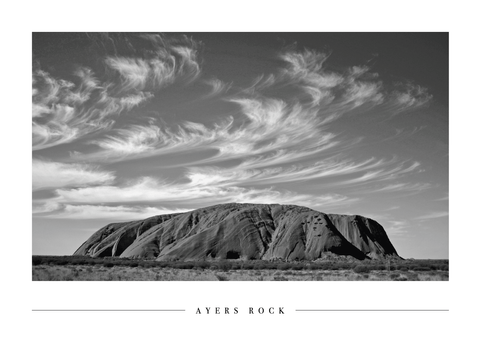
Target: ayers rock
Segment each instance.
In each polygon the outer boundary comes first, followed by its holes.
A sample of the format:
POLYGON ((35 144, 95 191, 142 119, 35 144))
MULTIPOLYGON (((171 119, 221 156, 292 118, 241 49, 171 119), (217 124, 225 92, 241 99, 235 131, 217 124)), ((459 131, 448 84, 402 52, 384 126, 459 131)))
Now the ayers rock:
POLYGON ((86 255, 94 257, 103 257, 112 256, 163 261, 179 260, 183 261, 221 259, 235 259, 248 260, 252 259, 293 261, 298 260, 315 260, 325 255, 341 255, 352 256, 358 259, 382 259, 386 257, 399 257, 382 226, 374 220, 357 215, 326 214, 304 207, 292 205, 241 204, 231 203, 203 208, 189 212, 160 215, 141 220, 107 225, 96 232, 75 251, 74 255, 86 255))

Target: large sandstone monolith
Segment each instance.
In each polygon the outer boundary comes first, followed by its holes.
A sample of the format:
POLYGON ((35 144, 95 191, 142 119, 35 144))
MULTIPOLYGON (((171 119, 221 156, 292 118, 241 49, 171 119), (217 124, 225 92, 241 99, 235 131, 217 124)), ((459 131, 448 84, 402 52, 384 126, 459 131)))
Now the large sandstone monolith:
POLYGON ((292 205, 239 204, 233 203, 203 208, 189 212, 155 216, 142 220, 107 225, 96 232, 75 251, 74 255, 86 255, 94 257, 113 256, 142 259, 155 259, 160 261, 181 260, 241 259, 284 260, 288 261, 301 260, 315 260, 329 254, 351 256, 357 259, 382 259, 388 257, 399 257, 382 226, 374 220, 357 215, 326 214, 304 207, 292 205))

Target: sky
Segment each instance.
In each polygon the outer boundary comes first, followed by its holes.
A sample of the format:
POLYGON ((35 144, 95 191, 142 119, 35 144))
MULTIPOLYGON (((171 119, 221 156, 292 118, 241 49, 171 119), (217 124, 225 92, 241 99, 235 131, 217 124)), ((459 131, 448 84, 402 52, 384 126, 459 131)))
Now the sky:
POLYGON ((407 258, 449 258, 448 202, 448 128, 448 33, 118 33, 33 33, 32 84, 32 216, 34 255, 70 255, 97 230, 108 223, 143 219, 154 215, 187 211, 216 204, 233 202, 301 205, 326 213, 359 214, 376 220, 383 226, 400 256, 407 258))

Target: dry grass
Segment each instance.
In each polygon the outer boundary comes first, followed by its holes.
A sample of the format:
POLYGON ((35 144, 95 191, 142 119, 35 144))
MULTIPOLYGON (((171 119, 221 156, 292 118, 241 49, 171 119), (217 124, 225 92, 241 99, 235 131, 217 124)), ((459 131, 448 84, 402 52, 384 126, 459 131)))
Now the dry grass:
POLYGON ((100 265, 61 265, 42 264, 33 266, 32 277, 33 281, 448 281, 448 271, 431 270, 427 271, 415 271, 411 270, 401 271, 390 271, 374 270, 363 273, 356 273, 352 269, 332 270, 286 270, 264 269, 236 269, 227 271, 215 269, 184 269, 153 267, 147 268, 116 265, 111 267, 100 265))

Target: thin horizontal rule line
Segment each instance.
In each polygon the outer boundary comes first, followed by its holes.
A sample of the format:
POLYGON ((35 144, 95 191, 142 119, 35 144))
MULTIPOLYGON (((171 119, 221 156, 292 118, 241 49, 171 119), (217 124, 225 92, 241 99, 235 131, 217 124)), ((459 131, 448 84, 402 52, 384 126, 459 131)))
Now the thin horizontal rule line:
POLYGON ((302 312, 330 312, 334 311, 341 312, 360 312, 358 311, 376 312, 386 311, 393 312, 405 312, 409 311, 426 312, 441 312, 450 311, 447 309, 298 309, 295 311, 302 312))
POLYGON ((90 311, 99 312, 174 312, 185 311, 185 309, 32 309, 32 311, 47 312, 66 312, 64 311, 73 312, 86 312, 90 311))

